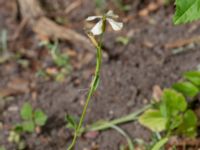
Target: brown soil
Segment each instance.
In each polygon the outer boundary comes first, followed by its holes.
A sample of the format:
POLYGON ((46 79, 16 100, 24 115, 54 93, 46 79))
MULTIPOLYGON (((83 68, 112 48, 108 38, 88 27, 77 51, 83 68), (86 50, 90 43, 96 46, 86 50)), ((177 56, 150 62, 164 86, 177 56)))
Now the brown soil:
MULTIPOLYGON (((171 20, 173 12, 171 6, 165 8, 161 8, 156 12, 145 18, 136 17, 125 23, 125 27, 121 33, 108 32, 105 37, 104 51, 105 55, 102 68, 100 86, 93 97, 89 107, 86 119, 84 124, 90 124, 101 119, 113 119, 131 113, 145 105, 150 100, 152 93, 152 89, 156 84, 163 88, 170 87, 173 82, 179 80, 183 72, 196 68, 200 63, 200 44, 189 45, 192 48, 184 47, 187 50, 178 54, 173 54, 171 49, 164 48, 166 44, 180 39, 185 39, 197 36, 200 33, 199 22, 188 25, 174 26, 171 20), (129 45, 124 46, 116 42, 116 36, 125 36, 131 33, 129 45)), ((95 59, 94 57, 82 66, 74 69, 64 82, 60 83, 53 80, 47 80, 34 76, 40 66, 49 64, 50 56, 45 48, 38 47, 38 41, 29 28, 25 28, 22 34, 17 41, 9 42, 9 51, 15 54, 19 50, 23 59, 28 60, 31 65, 27 68, 22 67, 15 59, 11 59, 0 65, 0 89, 4 89, 10 82, 12 89, 16 81, 14 80, 24 79, 16 86, 20 86, 16 93, 9 94, 9 97, 0 99, 0 121, 3 125, 3 129, 0 130, 0 145, 5 146, 7 150, 16 150, 16 145, 8 143, 7 139, 9 132, 13 125, 20 121, 19 110, 21 106, 25 101, 29 101, 35 108, 42 108, 49 117, 47 124, 43 128, 41 134, 25 134, 24 138, 26 142, 28 150, 64 150, 70 142, 72 138, 71 131, 65 128, 64 116, 68 113, 80 116, 82 109, 82 104, 85 99, 87 89, 91 80, 94 69, 95 59), (26 86, 31 89, 27 91, 21 86, 26 86), (29 52, 21 50, 24 49, 29 52)), ((99 134, 96 138, 92 139, 84 137, 79 138, 75 150, 82 150, 85 148, 91 149, 97 144, 100 150, 118 150, 120 145, 127 142, 120 134, 113 130, 107 130, 99 134)), ((20 24, 13 19, 13 9, 9 2, 5 2, 1 0, 0 13, 0 31, 5 28, 11 37, 18 25, 20 24)), ((136 122, 119 126, 123 129, 133 138, 140 138, 148 140, 150 136, 149 131, 141 126, 136 122)), ((75 58, 71 58, 72 62, 80 63, 79 57, 84 58, 91 53, 77 49, 75 58)), ((76 28, 83 29, 78 23, 79 19, 70 19, 75 22, 69 22, 76 28)), ((61 42, 61 50, 73 48, 65 42, 61 42)), ((79 16, 82 24, 85 17, 91 15, 88 9, 83 15, 79 16)), ((80 8, 79 12, 86 10, 80 8)))

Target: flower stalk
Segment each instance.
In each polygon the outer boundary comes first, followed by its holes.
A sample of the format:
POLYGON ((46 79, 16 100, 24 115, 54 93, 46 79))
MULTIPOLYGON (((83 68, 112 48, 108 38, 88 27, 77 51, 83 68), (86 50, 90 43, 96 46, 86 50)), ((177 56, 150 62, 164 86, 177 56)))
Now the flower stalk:
MULTIPOLYGON (((101 37, 99 42, 97 42, 93 35, 89 34, 88 35, 88 36, 91 41, 96 48, 97 52, 96 63, 96 67, 94 77, 91 83, 90 89, 89 89, 87 97, 83 110, 78 126, 75 131, 73 139, 71 144, 68 148, 67 150, 71 150, 74 146, 76 142, 77 138, 79 135, 80 131, 82 127, 83 122, 86 115, 86 110, 87 112, 88 105, 92 96, 96 90, 99 82, 100 72, 102 60, 102 39, 101 37)), ((100 36, 103 37, 103 34, 100 36)))
POLYGON ((100 72, 102 61, 102 42, 103 36, 106 30, 106 23, 109 22, 113 29, 116 30, 121 30, 121 29, 123 26, 123 24, 119 22, 112 20, 119 17, 112 12, 114 11, 108 11, 105 15, 101 16, 93 16, 89 17, 85 20, 90 21, 91 21, 95 19, 100 19, 100 20, 91 30, 89 34, 88 32, 88 36, 92 43, 95 47, 97 51, 96 62, 96 67, 94 77, 91 82, 89 91, 88 92, 86 101, 78 125, 75 129, 74 137, 73 138, 72 142, 68 148, 67 150, 72 150, 75 144, 77 139, 81 132, 84 119, 86 115, 87 108, 92 96, 96 90, 98 86, 100 77, 100 72), (95 39, 95 35, 99 35, 100 37, 98 41, 95 39))

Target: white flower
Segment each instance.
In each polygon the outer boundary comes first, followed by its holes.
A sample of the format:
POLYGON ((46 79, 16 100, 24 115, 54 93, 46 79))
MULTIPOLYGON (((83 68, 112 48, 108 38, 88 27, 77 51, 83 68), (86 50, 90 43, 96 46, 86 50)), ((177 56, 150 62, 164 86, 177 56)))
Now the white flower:
POLYGON ((111 26, 113 29, 113 30, 117 31, 122 29, 123 25, 123 23, 115 21, 116 20, 113 20, 118 18, 118 16, 114 14, 112 10, 108 11, 104 16, 91 16, 86 19, 86 21, 92 21, 96 19, 100 19, 99 23, 98 21, 97 23, 91 30, 92 34, 95 35, 99 35, 103 33, 103 30, 104 26, 103 28, 104 21, 108 21, 111 26))

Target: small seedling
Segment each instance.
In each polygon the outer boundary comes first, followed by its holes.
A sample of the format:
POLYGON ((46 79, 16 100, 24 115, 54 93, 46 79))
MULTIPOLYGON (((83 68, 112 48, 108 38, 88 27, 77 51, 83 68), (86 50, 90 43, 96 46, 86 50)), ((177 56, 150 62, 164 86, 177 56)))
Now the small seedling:
POLYGON ((66 75, 68 75, 71 70, 72 69, 70 64, 69 62, 69 58, 67 54, 65 54, 61 53, 58 47, 58 41, 54 42, 53 44, 47 41, 43 41, 40 45, 46 46, 49 50, 50 53, 53 60, 53 62, 58 70, 59 71, 52 71, 51 73, 46 70, 47 71, 43 71, 41 70, 36 74, 39 75, 46 77, 49 76, 53 77, 56 81, 63 81, 66 75))
POLYGON ((18 124, 16 127, 17 131, 18 129, 19 131, 20 127, 23 132, 29 132, 31 133, 35 131, 36 127, 39 127, 44 126, 47 120, 47 116, 46 115, 41 109, 37 109, 33 110, 32 106, 28 103, 25 103, 22 107, 20 113, 20 115, 23 121, 21 122, 23 123, 18 124))
POLYGON ((168 89, 164 90, 163 95, 161 99, 161 103, 160 103, 154 108, 148 110, 139 118, 139 122, 150 129, 155 132, 167 131, 168 133, 166 134, 170 135, 174 133, 183 133, 186 135, 193 137, 196 135, 196 130, 197 120, 195 115, 193 111, 189 109, 188 108, 187 103, 183 95, 171 89, 168 89), (187 124, 188 120, 191 124, 189 125, 187 124))
POLYGON ((41 109, 37 109, 33 110, 32 106, 28 103, 24 103, 24 105, 22 107, 20 111, 20 115, 22 119, 22 122, 16 125, 15 127, 15 131, 19 133, 30 132, 28 133, 33 133, 35 131, 36 127, 40 127, 44 126, 47 120, 47 116, 41 109))
POLYGON ((195 113, 190 109, 189 105, 186 100, 186 98, 190 98, 192 101, 200 92, 200 72, 196 71, 189 71, 191 72, 186 72, 184 75, 185 81, 178 82, 173 85, 173 89, 165 89, 161 98, 160 102, 156 103, 153 107, 144 112, 139 118, 139 122, 143 125, 148 128, 152 131, 156 133, 165 132, 164 137, 159 138, 157 143, 153 146, 156 150, 162 147, 166 143, 167 143, 170 137, 176 135, 180 135, 188 137, 195 137, 197 134, 197 118, 195 113))
POLYGON ((116 38, 116 42, 123 44, 123 45, 127 45, 129 43, 130 39, 129 37, 124 36, 120 36, 116 38))
POLYGON ((35 111, 29 103, 24 103, 20 111, 20 115, 22 120, 22 122, 17 124, 12 131, 11 130, 8 139, 8 141, 14 143, 18 145, 18 149, 20 149, 20 150, 25 148, 25 144, 24 140, 23 140, 21 135, 26 132, 31 133, 35 132, 36 128, 36 127, 40 127, 44 126, 47 120, 47 117, 45 113, 40 109, 35 109, 35 111))

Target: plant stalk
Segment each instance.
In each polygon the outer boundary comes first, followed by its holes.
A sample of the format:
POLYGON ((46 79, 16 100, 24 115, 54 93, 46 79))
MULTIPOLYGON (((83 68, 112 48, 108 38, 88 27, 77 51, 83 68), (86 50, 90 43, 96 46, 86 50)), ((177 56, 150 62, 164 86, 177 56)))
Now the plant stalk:
POLYGON ((98 131, 105 130, 112 127, 111 125, 116 125, 125 123, 136 120, 138 116, 146 110, 150 108, 151 106, 152 108, 152 104, 150 104, 142 108, 137 111, 130 114, 126 116, 120 117, 122 118, 115 119, 111 121, 102 121, 100 124, 96 125, 92 125, 86 129, 89 131, 98 131))
MULTIPOLYGON (((98 85, 100 73, 100 71, 102 60, 102 41, 103 33, 100 38, 100 40, 99 44, 95 45, 93 40, 92 42, 95 46, 97 50, 96 66, 95 73, 94 77, 91 83, 90 88, 88 92, 87 98, 84 106, 83 111, 81 115, 81 117, 77 128, 76 128, 72 142, 68 148, 67 150, 72 150, 72 149, 74 146, 76 142, 77 138, 79 135, 80 130, 82 126, 84 119, 86 115, 86 110, 87 112, 88 105, 92 96, 96 89, 98 85)), ((95 39, 93 38, 95 37, 89 37, 90 39, 95 40, 96 44, 97 43, 95 39)))

